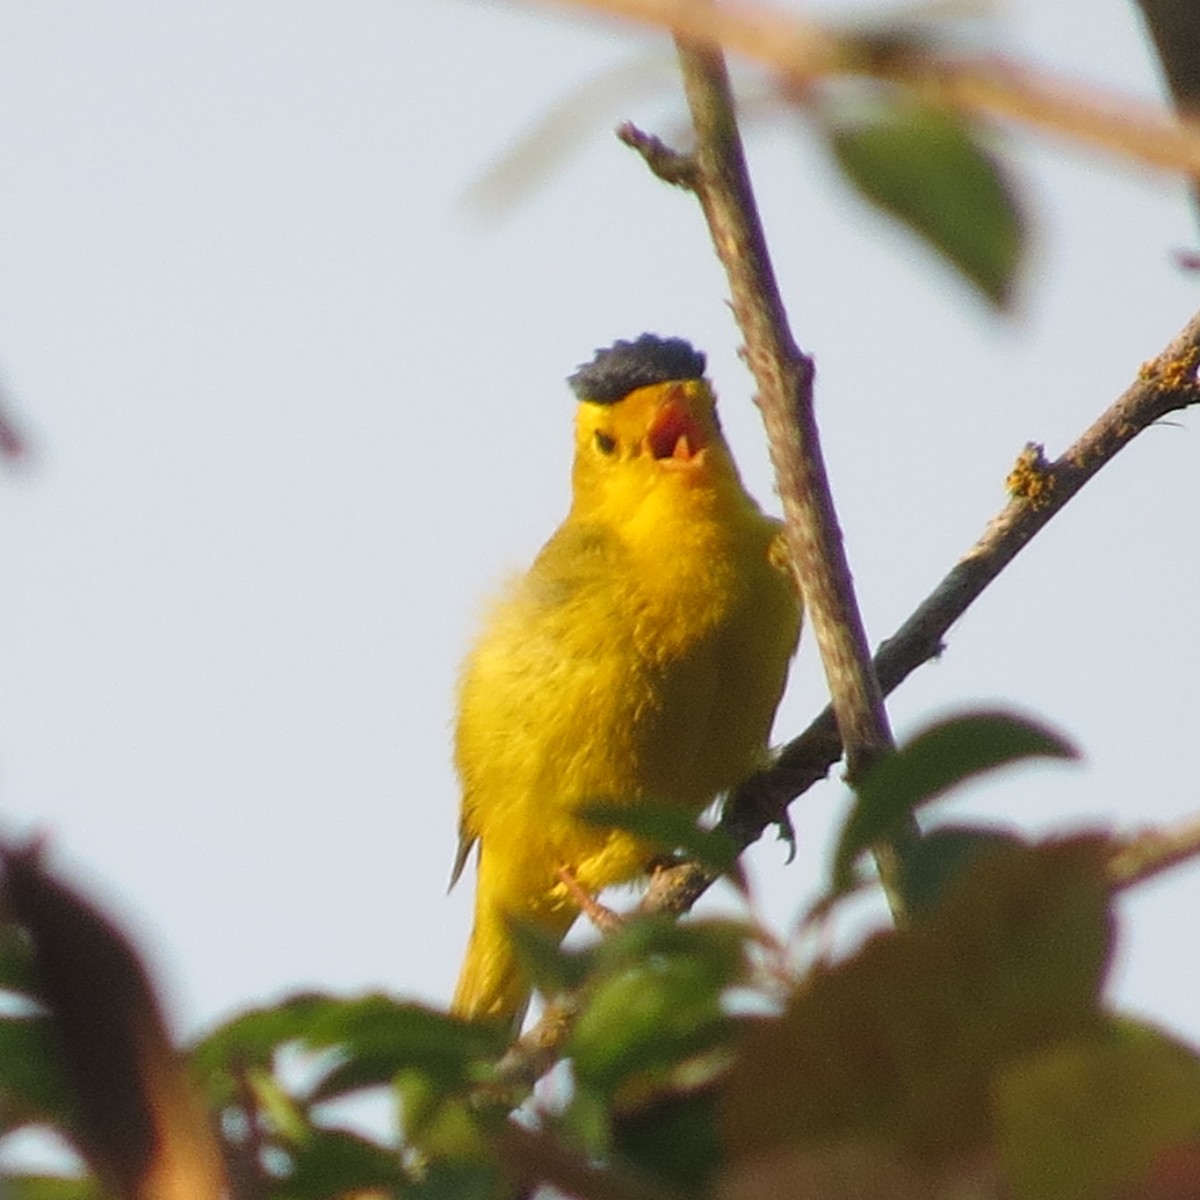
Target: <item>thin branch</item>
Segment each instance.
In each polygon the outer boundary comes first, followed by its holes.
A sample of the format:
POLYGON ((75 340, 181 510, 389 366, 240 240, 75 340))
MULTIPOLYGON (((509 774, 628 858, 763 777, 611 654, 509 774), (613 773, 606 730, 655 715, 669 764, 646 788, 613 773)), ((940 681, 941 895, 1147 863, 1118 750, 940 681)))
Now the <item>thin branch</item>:
MULTIPOLYGON (((749 178, 723 55, 714 47, 677 40, 681 69, 697 141, 691 186, 705 214, 713 244, 727 274, 735 318, 745 341, 743 354, 753 376, 784 513, 784 535, 804 600, 807 620, 818 644, 842 741, 846 747, 849 778, 857 779, 894 746, 855 594, 823 459, 813 405, 814 365, 792 339, 749 178)), ((898 921, 905 916, 897 882, 898 856, 915 829, 876 851, 882 881, 898 921)))
POLYGON ((1161 830, 1148 829, 1126 840, 1111 857, 1108 866, 1110 880, 1116 890, 1123 890, 1152 878, 1171 868, 1200 857, 1200 817, 1194 817, 1173 827, 1161 830))
POLYGON ((1072 81, 994 56, 956 54, 918 46, 915 42, 884 44, 870 32, 838 31, 796 13, 749 2, 698 5, 692 0, 557 0, 560 6, 592 10, 662 28, 695 41, 715 44, 783 74, 788 95, 803 96, 806 85, 832 75, 880 79, 919 88, 924 98, 970 115, 1012 121, 1154 166, 1200 176, 1200 122, 1181 119, 1141 100, 1072 81))
POLYGON ((663 181, 690 191, 695 191, 697 187, 697 165, 694 157, 674 150, 658 137, 641 130, 628 121, 617 127, 617 138, 639 153, 651 171, 663 181))

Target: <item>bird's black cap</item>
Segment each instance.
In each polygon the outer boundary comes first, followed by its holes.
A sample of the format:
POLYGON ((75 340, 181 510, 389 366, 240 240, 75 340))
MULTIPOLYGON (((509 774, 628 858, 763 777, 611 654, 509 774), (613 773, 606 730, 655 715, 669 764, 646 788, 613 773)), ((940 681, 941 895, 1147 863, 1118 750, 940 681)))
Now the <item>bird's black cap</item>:
POLYGON ((646 332, 634 341, 617 341, 610 347, 597 350, 594 358, 568 377, 568 382, 579 400, 600 404, 614 404, 636 389, 662 382, 703 378, 706 362, 705 355, 680 338, 662 338, 646 332))

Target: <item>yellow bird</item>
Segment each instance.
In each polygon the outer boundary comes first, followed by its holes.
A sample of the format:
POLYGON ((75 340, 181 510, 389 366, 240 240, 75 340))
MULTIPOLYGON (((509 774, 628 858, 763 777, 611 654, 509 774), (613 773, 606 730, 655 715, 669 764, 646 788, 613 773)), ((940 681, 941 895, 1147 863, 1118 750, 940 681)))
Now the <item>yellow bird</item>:
POLYGON ((571 511, 529 568, 496 602, 462 670, 456 737, 456 763, 462 786, 459 850, 450 885, 458 879, 473 845, 480 847, 474 926, 451 1009, 462 1016, 508 1018, 520 1024, 530 992, 512 948, 508 922, 516 917, 563 938, 580 910, 567 879, 588 895, 643 874, 657 850, 629 833, 594 827, 578 818, 576 809, 594 801, 671 804, 696 815, 761 764, 799 634, 800 606, 777 522, 765 516, 745 490, 720 427, 703 356, 682 339, 646 335, 601 350, 568 380, 577 396, 571 511))

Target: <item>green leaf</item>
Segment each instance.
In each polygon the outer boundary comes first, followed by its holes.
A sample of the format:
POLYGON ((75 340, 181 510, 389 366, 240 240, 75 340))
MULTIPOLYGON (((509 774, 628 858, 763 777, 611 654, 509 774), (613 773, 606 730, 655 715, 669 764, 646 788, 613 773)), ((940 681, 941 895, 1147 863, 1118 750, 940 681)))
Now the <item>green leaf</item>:
POLYGON ((1025 223, 1012 189, 995 157, 980 145, 970 127, 950 113, 901 99, 863 114, 838 113, 829 118, 827 133, 832 152, 847 179, 869 200, 908 226, 943 256, 995 306, 1008 305, 1025 241, 1025 223))
POLYGON ((907 848, 900 866, 900 888, 908 912, 917 920, 933 911, 950 885, 982 856, 1001 846, 1019 845, 1019 839, 1013 834, 983 827, 943 826, 926 833, 907 848))
MULTIPOLYGON (((306 1043, 315 1048, 342 1048, 351 1060, 357 1060, 367 1082, 387 1082, 402 1069, 418 1068, 448 1088, 461 1086, 479 1076, 479 1064, 497 1058, 508 1047, 509 1030, 485 1023, 464 1021, 434 1009, 373 994, 354 1001, 347 1001, 326 1011, 308 1032, 306 1043)), ((327 1098, 331 1093, 323 1086, 319 1098, 327 1098)))
POLYGON ((660 1097, 616 1118, 614 1130, 614 1148, 622 1157, 654 1175, 673 1182, 689 1194, 708 1195, 713 1176, 724 1161, 716 1121, 715 1090, 708 1088, 660 1097))
POLYGON ((559 938, 531 922, 514 919, 509 921, 509 930, 514 949, 526 977, 547 996, 572 990, 582 982, 591 966, 594 955, 591 950, 579 951, 564 950, 559 938))
POLYGON ((480 1108, 468 1100, 449 1095, 432 1081, 427 1074, 417 1069, 400 1071, 392 1082, 400 1111, 405 1145, 419 1150, 425 1159, 475 1159, 487 1156, 487 1144, 480 1125, 497 1118, 502 1119, 508 1114, 480 1108))
POLYGON ((1028 719, 1003 712, 982 711, 954 717, 927 728, 881 762, 858 786, 855 802, 844 825, 834 860, 833 890, 841 891, 852 883, 854 862, 870 845, 887 837, 920 807, 942 796, 950 788, 998 767, 1033 758, 1075 759, 1078 753, 1063 737, 1028 719))
POLYGON ((247 1074, 258 1111, 267 1121, 271 1129, 283 1140, 293 1145, 301 1145, 310 1134, 312 1128, 309 1114, 303 1105, 296 1100, 273 1075, 259 1068, 253 1068, 247 1074))
POLYGON ((1194 1052, 1151 1028, 1129 1024, 1110 1028, 1103 1036, 1066 1040, 1012 1065, 999 1079, 997 1091, 1000 1154, 1016 1200, 1078 1200, 1141 1193, 1135 1186, 1161 1152, 1200 1135, 1200 1062, 1194 1052))
POLYGON ((325 1200, 375 1188, 399 1188, 404 1176, 397 1153, 358 1135, 342 1130, 317 1130, 293 1152, 293 1169, 287 1179, 284 1190, 290 1200, 325 1200))
POLYGON ((387 1084, 402 1068, 418 1066, 449 1086, 458 1086, 476 1076, 479 1062, 496 1058, 507 1045, 507 1031, 479 1023, 467 1023, 435 1010, 379 994, 347 999, 304 993, 275 1006, 245 1013, 210 1034, 193 1049, 193 1065, 217 1107, 236 1099, 238 1073, 252 1067, 270 1071, 276 1052, 285 1045, 298 1045, 311 1050, 339 1051, 344 1055, 311 1090, 307 1099, 317 1102, 369 1086, 387 1084))
POLYGON ((781 1017, 750 1022, 736 1061, 722 1083, 719 1116, 724 1145, 734 1157, 788 1144, 833 1145, 849 1140, 884 1141, 930 1162, 945 1162, 986 1143, 991 1132, 994 1080, 1008 1065, 1061 1039, 1090 1035, 1102 1022, 1099 995, 1111 954, 1112 922, 1105 866, 1110 844, 1100 837, 1081 837, 1034 846, 998 845, 950 884, 939 906, 919 924, 874 935, 854 957, 831 966, 819 965, 800 983, 781 1017))
POLYGON ((69 1128, 76 1119, 75 1103, 65 1075, 61 1048, 48 1016, 0 1018, 0 1134, 32 1122, 44 1121, 62 1128, 69 1128))
POLYGON ((0 990, 12 992, 27 998, 35 998, 37 994, 32 948, 27 934, 13 924, 0 924, 0 990))
POLYGON ((5 1200, 111 1200, 110 1196, 97 1181, 89 1177, 71 1177, 32 1175, 17 1176, 3 1175, 0 1179, 0 1196, 5 1200))
POLYGON ((407 1184, 403 1192, 404 1200, 494 1200, 512 1193, 501 1187, 497 1167, 490 1162, 479 1160, 434 1161, 426 1169, 419 1180, 407 1184))
POLYGON ((283 1046, 302 1041, 319 1016, 344 1002, 318 993, 301 993, 288 998, 275 1005, 246 1011, 230 1019, 207 1034, 191 1047, 189 1058, 193 1074, 203 1083, 214 1107, 220 1107, 233 1101, 238 1089, 236 1073, 252 1068, 271 1069, 276 1052, 283 1046))
POLYGON ((608 1096, 589 1086, 581 1085, 577 1079, 567 1108, 547 1129, 561 1140, 580 1150, 590 1158, 598 1160, 607 1157, 611 1149, 612 1135, 612 1116, 610 1100, 608 1096))
POLYGON ((580 808, 579 815, 583 820, 600 827, 620 829, 653 844, 667 854, 680 851, 718 873, 732 876, 735 883, 744 890, 744 882, 738 872, 738 853, 736 843, 723 829, 701 829, 691 813, 675 807, 641 802, 635 805, 606 802, 592 802, 580 808))
POLYGON ((745 927, 728 922, 694 922, 684 925, 658 918, 633 921, 599 948, 596 973, 588 983, 585 1002, 569 1040, 567 1054, 573 1059, 578 1082, 609 1094, 621 1089, 661 1086, 698 1055, 714 1050, 725 1041, 731 1025, 720 1004, 723 991, 744 974, 745 927))

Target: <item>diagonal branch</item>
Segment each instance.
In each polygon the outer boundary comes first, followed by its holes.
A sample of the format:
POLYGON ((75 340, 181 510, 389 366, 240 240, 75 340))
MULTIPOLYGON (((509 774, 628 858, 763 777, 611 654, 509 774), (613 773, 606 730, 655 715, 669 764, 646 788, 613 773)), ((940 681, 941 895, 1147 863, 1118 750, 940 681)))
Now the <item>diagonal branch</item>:
MULTIPOLYGON (((1200 361, 1200 317, 1198 313, 1156 359, 1144 365, 1130 387, 1054 462, 1044 460, 1039 447, 1026 447, 1009 477, 1010 500, 975 543, 893 636, 882 644, 874 661, 883 692, 889 695, 913 670, 941 653, 944 635, 1014 557, 1103 466, 1145 429, 1168 414, 1200 402, 1197 366, 1200 361)), ((761 836, 768 825, 782 817, 788 804, 822 778, 841 757, 842 747, 832 709, 826 709, 782 751, 772 768, 747 780, 728 802, 720 824, 743 849, 761 836)), ((688 910, 716 878, 710 870, 689 861, 658 873, 641 905, 644 911, 680 913, 688 910)))

